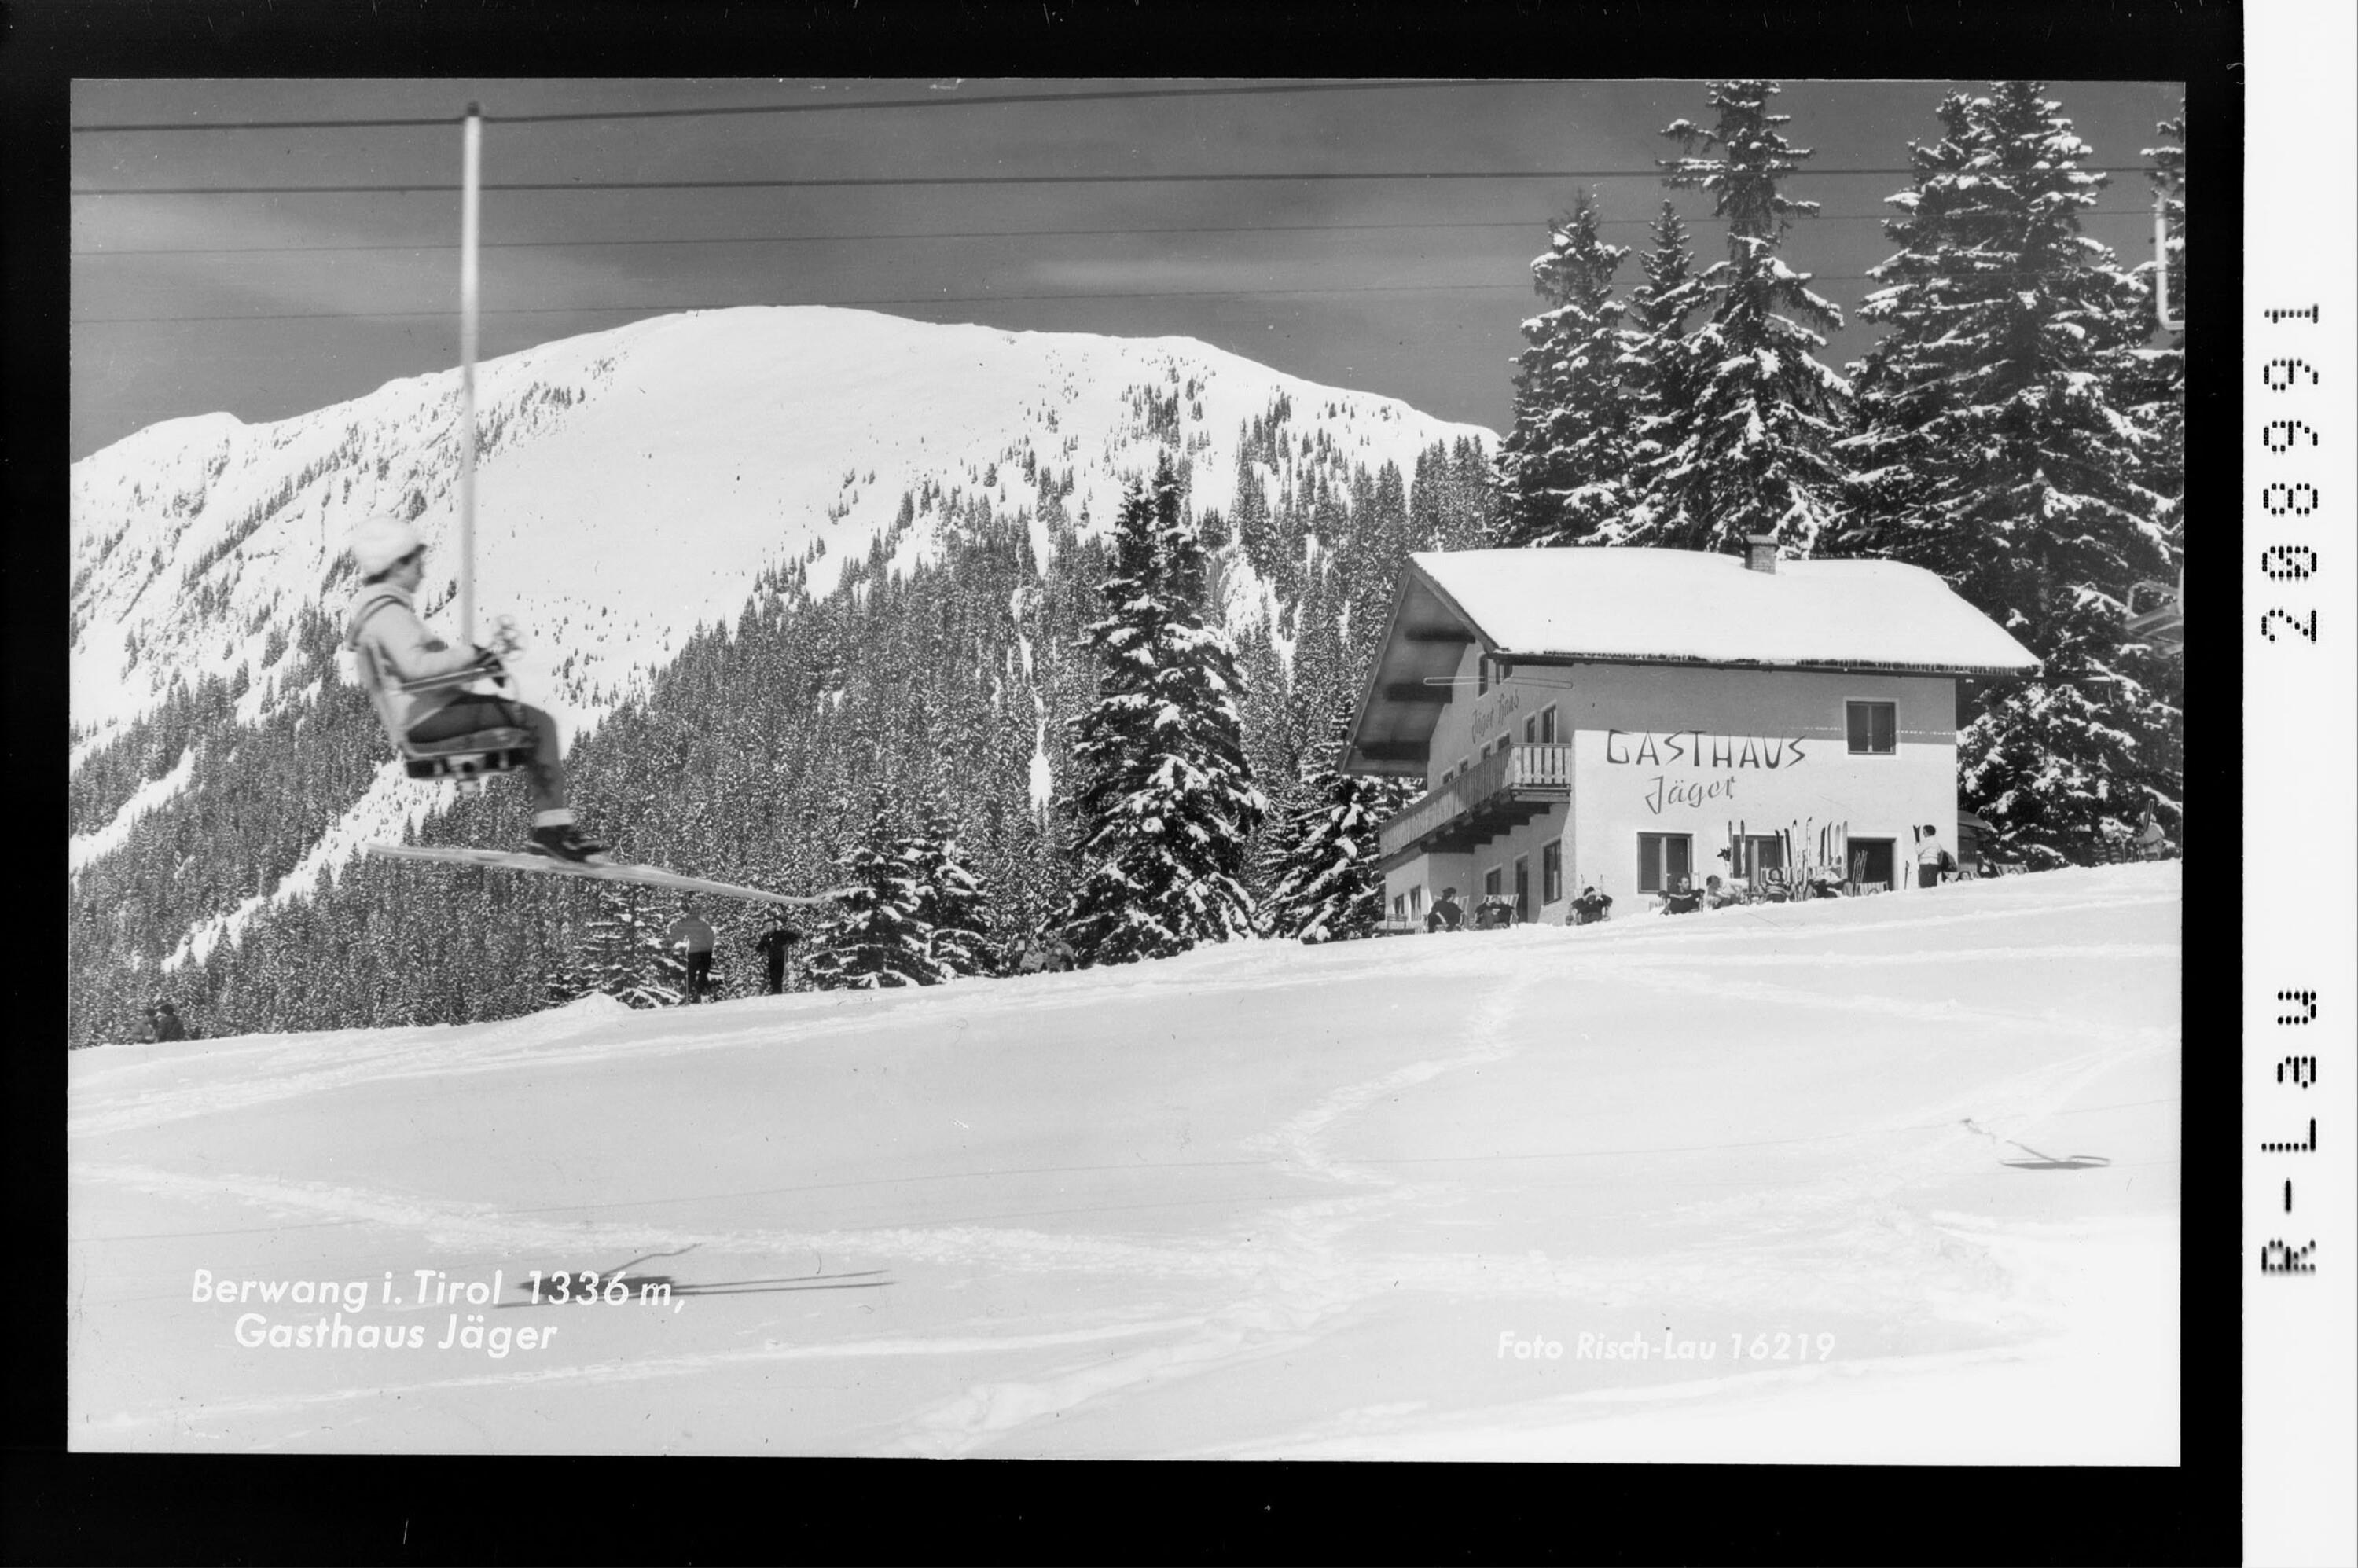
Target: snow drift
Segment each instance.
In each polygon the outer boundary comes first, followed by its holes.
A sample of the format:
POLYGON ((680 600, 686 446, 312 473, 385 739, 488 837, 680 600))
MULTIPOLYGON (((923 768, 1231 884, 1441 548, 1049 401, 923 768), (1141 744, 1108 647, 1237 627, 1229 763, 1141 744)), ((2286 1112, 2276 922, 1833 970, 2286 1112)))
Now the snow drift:
POLYGON ((2175 865, 2048 873, 1856 901, 1311 947, 1249 941, 1146 965, 888 993, 810 993, 640 1014, 590 1003, 504 1023, 92 1049, 70 1076, 71 1434, 77 1449, 1663 1459, 2173 1464, 2177 1460, 2180 891, 2175 865), (550 1299, 588 1270, 598 1303, 550 1299))

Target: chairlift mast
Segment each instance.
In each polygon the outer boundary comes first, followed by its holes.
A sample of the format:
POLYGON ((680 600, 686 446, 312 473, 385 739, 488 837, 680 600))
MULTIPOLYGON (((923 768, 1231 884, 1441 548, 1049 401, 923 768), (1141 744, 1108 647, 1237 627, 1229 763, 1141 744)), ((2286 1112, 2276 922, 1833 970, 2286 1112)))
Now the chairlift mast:
POLYGON ((464 121, 460 263, 461 373, 459 585, 461 647, 474 646, 474 596, 472 580, 476 448, 475 367, 480 308, 479 231, 481 117, 479 103, 469 103, 464 121))

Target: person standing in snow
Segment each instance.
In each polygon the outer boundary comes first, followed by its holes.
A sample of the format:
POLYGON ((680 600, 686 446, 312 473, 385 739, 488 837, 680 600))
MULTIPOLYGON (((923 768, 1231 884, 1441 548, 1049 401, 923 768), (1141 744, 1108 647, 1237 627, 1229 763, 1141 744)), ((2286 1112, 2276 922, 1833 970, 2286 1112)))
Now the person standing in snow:
POLYGON ((583 837, 568 805, 558 732, 553 717, 527 704, 463 689, 471 679, 496 676, 503 671, 497 654, 484 648, 454 649, 421 622, 412 599, 423 578, 424 543, 408 523, 380 514, 362 522, 349 544, 362 579, 348 613, 345 644, 353 654, 387 723, 414 742, 441 741, 503 726, 523 730, 533 737, 532 759, 526 770, 534 810, 530 849, 563 860, 583 862, 605 849, 583 837), (404 688, 429 679, 440 683, 432 690, 404 688))
POLYGON ((170 1000, 159 997, 152 1003, 141 1038, 141 1043, 157 1043, 185 1041, 189 1038, 189 1032, 170 1000))
POLYGON ((1920 889, 1939 886, 1942 871, 1954 870, 1955 862, 1952 856, 1940 842, 1935 824, 1926 824, 1922 828, 1916 849, 1920 889))
POLYGON ((1463 912, 1455 901, 1456 890, 1452 887, 1444 889, 1427 915, 1426 927, 1428 931, 1455 931, 1460 928, 1464 919, 1463 912))
POLYGON ((665 934, 668 944, 682 950, 688 1000, 691 1004, 702 1001, 712 965, 715 936, 712 927, 695 914, 691 901, 683 901, 680 917, 668 927, 665 934))
POLYGON ((783 993, 788 947, 802 935, 789 925, 783 914, 773 912, 765 930, 751 946, 763 956, 765 966, 765 994, 775 995, 783 993))

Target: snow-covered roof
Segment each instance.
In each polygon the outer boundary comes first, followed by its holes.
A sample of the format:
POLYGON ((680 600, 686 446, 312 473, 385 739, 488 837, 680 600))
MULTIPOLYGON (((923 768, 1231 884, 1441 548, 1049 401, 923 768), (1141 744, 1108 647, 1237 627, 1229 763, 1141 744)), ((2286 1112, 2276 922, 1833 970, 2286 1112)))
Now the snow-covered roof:
POLYGON ((1900 667, 1962 673, 2028 672, 2039 663, 2021 644, 1926 568, 1879 559, 1779 560, 1773 571, 1753 570, 1737 556, 1671 549, 1564 548, 1417 553, 1412 560, 1495 653, 1712 663, 1900 667))
POLYGON ((1348 767, 1378 770, 1409 760, 1438 718, 1430 677, 1454 673, 1462 648, 1470 642, 1506 663, 1628 662, 1973 676, 2020 676, 2036 672, 2039 661, 1931 570, 1884 559, 1778 560, 1774 571, 1752 569, 1737 556, 1682 550, 1587 547, 1424 552, 1412 554, 1359 715, 1348 767))

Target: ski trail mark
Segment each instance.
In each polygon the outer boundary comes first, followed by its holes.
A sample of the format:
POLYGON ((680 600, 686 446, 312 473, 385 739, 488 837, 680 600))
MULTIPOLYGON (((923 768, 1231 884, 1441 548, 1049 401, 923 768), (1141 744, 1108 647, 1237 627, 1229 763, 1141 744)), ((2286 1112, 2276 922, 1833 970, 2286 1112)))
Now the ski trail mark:
POLYGON ((1325 1140, 1340 1123, 1375 1104, 1442 1076, 1505 1058, 1518 1049, 1507 1027, 1536 978, 1526 972, 1488 996, 1465 1028, 1474 1045, 1446 1056, 1420 1060, 1378 1076, 1336 1088, 1244 1147, 1271 1156, 1280 1169, 1357 1190, 1344 1195, 1287 1205, 1268 1216, 1271 1237, 1246 1294, 1211 1314, 1182 1339, 1055 1371, 1042 1378, 982 1384, 917 1416, 896 1446, 902 1453, 949 1458, 1006 1439, 1029 1424, 1063 1416, 1092 1401, 1284 1352, 1331 1330, 1358 1302, 1390 1287, 1400 1272, 1384 1258, 1353 1259, 1340 1244, 1350 1232, 1380 1214, 1416 1199, 1423 1190, 1376 1167, 1347 1163, 1329 1152, 1325 1140))

